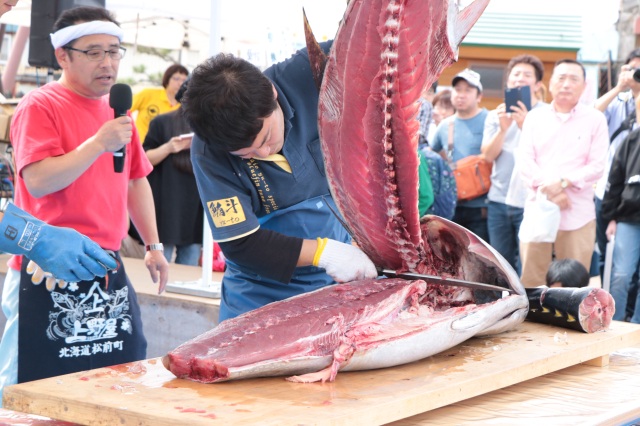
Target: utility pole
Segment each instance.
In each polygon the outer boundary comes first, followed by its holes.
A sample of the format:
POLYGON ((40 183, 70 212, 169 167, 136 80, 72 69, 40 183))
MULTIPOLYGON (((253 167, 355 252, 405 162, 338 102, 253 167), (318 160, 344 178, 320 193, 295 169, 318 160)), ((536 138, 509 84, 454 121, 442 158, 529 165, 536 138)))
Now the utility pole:
POLYGON ((619 36, 618 57, 614 59, 620 60, 624 60, 629 53, 630 52, 639 46, 639 38, 635 31, 640 31, 640 0, 620 0, 620 5, 619 18, 616 26, 619 36))

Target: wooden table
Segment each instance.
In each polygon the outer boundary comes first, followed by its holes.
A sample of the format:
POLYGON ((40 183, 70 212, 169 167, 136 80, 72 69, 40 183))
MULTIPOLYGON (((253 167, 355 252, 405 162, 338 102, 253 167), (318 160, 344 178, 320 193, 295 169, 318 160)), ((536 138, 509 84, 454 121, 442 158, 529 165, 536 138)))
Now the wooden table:
MULTIPOLYGON (((4 404, 6 408, 74 422, 99 425, 142 425, 211 424, 215 418, 222 424, 244 425, 309 424, 360 425, 384 424, 435 410, 406 421, 402 425, 431 424, 430 416, 440 413, 435 409, 481 395, 595 359, 606 365, 607 353, 640 344, 640 326, 616 321, 606 333, 586 334, 539 324, 525 322, 515 331, 486 338, 475 338, 433 357, 403 366, 372 371, 340 373, 334 383, 297 384, 285 381, 281 378, 254 379, 208 385, 177 379, 163 367, 159 358, 47 379, 8 387, 5 391, 4 404)), ((527 411, 527 416, 543 417, 549 407, 534 406, 535 410, 527 411)), ((577 395, 584 391, 577 380, 569 389, 577 395)), ((584 367, 600 373, 606 367, 584 367)), ((562 407, 571 406, 566 396, 562 407)), ((442 424, 453 424, 442 417, 442 424)))

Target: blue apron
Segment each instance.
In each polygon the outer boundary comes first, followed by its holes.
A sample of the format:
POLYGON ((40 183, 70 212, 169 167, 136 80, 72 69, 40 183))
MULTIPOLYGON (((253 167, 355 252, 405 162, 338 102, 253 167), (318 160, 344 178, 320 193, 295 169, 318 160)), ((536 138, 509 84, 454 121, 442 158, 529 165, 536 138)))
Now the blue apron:
POLYGON ((65 289, 55 288, 51 293, 46 289, 44 282, 39 285, 31 284, 31 277, 25 270, 29 260, 23 256, 20 285, 18 336, 18 383, 145 359, 147 343, 143 333, 140 310, 135 293, 127 277, 120 256, 116 253, 119 269, 108 274, 108 286, 103 278, 68 284, 65 289))
MULTIPOLYGON (((310 266, 296 268, 290 282, 286 284, 244 271, 236 264, 227 259, 227 267, 223 279, 219 322, 234 317, 272 302, 282 300, 302 293, 309 292, 334 283, 333 279, 321 268, 310 266)), ((299 237, 305 239, 315 239, 319 237, 325 237, 348 243, 352 239, 327 206, 327 201, 336 212, 338 210, 331 196, 320 196, 299 203, 284 209, 280 209, 259 219, 261 227, 287 235, 299 237)))

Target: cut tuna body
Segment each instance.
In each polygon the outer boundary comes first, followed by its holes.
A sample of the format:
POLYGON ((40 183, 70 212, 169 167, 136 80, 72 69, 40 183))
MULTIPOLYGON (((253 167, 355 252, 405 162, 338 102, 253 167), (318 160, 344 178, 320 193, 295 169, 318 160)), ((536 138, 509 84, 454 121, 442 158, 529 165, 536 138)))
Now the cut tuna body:
POLYGON ((363 281, 331 286, 275 303, 223 322, 217 327, 170 352, 164 359, 165 366, 178 377, 208 383, 251 377, 293 375, 290 380, 304 382, 334 380, 338 371, 371 369, 387 367, 415 361, 445 350, 481 332, 516 312, 526 308, 526 299, 513 295, 490 302, 480 305, 473 304, 474 294, 467 289, 426 284, 419 280, 384 279, 363 281))

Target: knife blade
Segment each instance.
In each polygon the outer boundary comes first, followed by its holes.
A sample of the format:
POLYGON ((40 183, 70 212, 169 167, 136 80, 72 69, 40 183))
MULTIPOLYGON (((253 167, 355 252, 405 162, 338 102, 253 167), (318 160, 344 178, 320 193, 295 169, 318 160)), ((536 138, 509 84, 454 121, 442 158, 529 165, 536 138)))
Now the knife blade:
MULTIPOLYGON (((453 286, 460 286, 475 289, 494 291, 506 291, 512 294, 515 290, 494 285, 451 278, 444 278, 437 276, 413 273, 399 273, 393 270, 376 267, 378 275, 384 275, 390 278, 415 279, 421 279, 429 283, 453 286)), ((346 223, 339 214, 335 211, 324 197, 323 198, 327 206, 341 224, 356 243, 354 235, 346 223)))
POLYGON ((495 291, 506 291, 510 293, 515 291, 512 289, 494 285, 452 278, 445 278, 437 276, 407 272, 402 272, 402 273, 389 269, 379 268, 378 266, 377 270, 379 274, 392 278, 412 279, 410 280, 420 279, 425 281, 428 283, 438 284, 452 286, 460 286, 475 289, 495 291))

